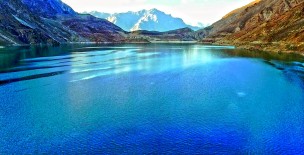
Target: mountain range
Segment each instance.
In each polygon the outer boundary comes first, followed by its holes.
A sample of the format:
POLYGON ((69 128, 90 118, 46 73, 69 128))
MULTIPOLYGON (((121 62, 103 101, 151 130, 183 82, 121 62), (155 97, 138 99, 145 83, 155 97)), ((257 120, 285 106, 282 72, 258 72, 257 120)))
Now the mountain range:
POLYGON ((168 14, 156 9, 151 9, 149 10, 143 10, 135 12, 130 11, 128 12, 120 13, 116 13, 112 14, 99 12, 95 11, 89 12, 84 12, 99 18, 104 18, 120 27, 125 30, 128 31, 146 30, 151 31, 159 31, 161 32, 168 31, 187 27, 197 31, 203 27, 196 26, 192 26, 187 24, 180 18, 173 17, 172 15, 168 14))
MULTIPOLYGON (((0 45, 23 44, 56 44, 74 42, 146 42, 163 41, 167 42, 174 41, 195 41, 203 43, 226 44, 239 46, 238 47, 278 52, 283 51, 300 51, 304 52, 304 0, 257 0, 243 7, 237 9, 229 13, 220 20, 210 26, 204 28, 197 31, 192 30, 188 26, 174 30, 166 31, 173 28, 163 27, 165 32, 153 31, 142 30, 145 25, 145 20, 134 26, 130 19, 122 15, 118 17, 111 15, 105 15, 113 18, 112 22, 87 14, 79 14, 60 0, 0 0, 0 45), (125 25, 124 29, 114 24, 114 21, 131 25, 125 25), (124 30, 132 26, 132 32, 124 30)), ((167 18, 153 15, 159 11, 155 10, 145 10, 147 19, 153 19, 160 22, 167 18)), ((155 26, 149 27, 152 29, 158 27, 156 22, 155 26)), ((167 24, 171 26, 176 24, 167 24)), ((182 20, 179 21, 183 24, 182 20)))

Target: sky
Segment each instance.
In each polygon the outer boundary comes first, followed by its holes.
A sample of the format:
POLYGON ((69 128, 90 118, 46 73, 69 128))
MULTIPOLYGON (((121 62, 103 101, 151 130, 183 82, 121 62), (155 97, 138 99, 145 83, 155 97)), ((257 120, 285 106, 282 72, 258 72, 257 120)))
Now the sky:
POLYGON ((235 9, 245 5, 253 1, 254 0, 61 0, 72 7, 75 11, 80 12, 85 12, 96 11, 110 13, 117 13, 131 11, 138 11, 144 9, 150 9, 155 8, 160 10, 175 17, 180 17, 188 24, 196 25, 198 22, 205 24, 211 24, 222 18, 226 14, 235 9))

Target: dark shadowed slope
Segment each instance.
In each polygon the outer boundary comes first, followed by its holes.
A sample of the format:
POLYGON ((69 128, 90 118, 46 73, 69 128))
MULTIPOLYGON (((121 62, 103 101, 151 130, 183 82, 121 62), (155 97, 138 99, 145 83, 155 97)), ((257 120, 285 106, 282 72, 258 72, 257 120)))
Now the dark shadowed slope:
POLYGON ((71 8, 71 7, 64 3, 59 0, 20 0, 26 5, 27 5, 32 12, 39 13, 40 16, 45 17, 54 17, 58 15, 59 16, 73 16, 78 14, 71 8))
POLYGON ((126 36, 126 32, 119 27, 104 19, 97 18, 91 15, 78 15, 71 17, 62 19, 62 23, 70 29, 74 31, 81 36, 88 39, 93 42, 124 42, 126 36))
POLYGON ((0 39, 3 43, 14 44, 19 44, 42 43, 55 43, 71 41, 75 40, 81 40, 78 35, 62 26, 62 24, 58 21, 41 17, 37 14, 33 12, 25 5, 21 1, 17 0, 1 0, 0 3, 0 39))
POLYGON ((0 44, 25 44, 48 43, 82 42, 99 41, 114 41, 121 40, 124 31, 115 25, 105 20, 90 16, 86 16, 80 15, 68 6, 59 0, 49 0, 45 1, 41 0, 0 0, 0 44))

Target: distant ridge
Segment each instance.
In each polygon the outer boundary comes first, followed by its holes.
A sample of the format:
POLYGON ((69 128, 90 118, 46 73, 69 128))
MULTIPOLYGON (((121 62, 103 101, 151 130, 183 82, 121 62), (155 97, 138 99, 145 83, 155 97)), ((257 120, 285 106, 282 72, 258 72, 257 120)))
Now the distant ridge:
POLYGON ((157 9, 151 9, 149 10, 143 10, 135 12, 130 12, 132 11, 122 13, 118 13, 112 14, 99 12, 95 11, 91 12, 85 12, 97 17, 106 19, 122 28, 123 29, 127 31, 147 30, 150 31, 158 31, 162 32, 172 30, 188 27, 194 30, 197 30, 202 28, 202 23, 200 27, 198 26, 194 26, 186 24, 181 18, 177 18, 163 12, 157 9))

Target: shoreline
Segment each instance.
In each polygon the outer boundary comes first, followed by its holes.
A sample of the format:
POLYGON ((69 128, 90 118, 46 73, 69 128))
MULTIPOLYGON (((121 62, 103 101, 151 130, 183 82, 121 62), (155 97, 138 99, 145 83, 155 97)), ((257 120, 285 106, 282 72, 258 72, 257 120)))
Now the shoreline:
POLYGON ((158 44, 175 44, 173 43, 180 44, 195 44, 199 42, 197 41, 150 41, 151 43, 158 44))
POLYGON ((304 42, 296 43, 298 44, 286 42, 273 42, 265 43, 257 41, 253 42, 239 42, 221 41, 217 41, 210 44, 219 45, 227 45, 234 46, 238 49, 242 49, 256 51, 266 52, 279 53, 277 54, 284 53, 292 53, 299 54, 303 56, 304 56, 304 42))
MULTIPOLYGON (((276 42, 266 43, 255 41, 257 42, 238 42, 222 41, 210 42, 188 41, 161 41, 139 42, 134 42, 130 41, 132 42, 72 42, 60 43, 57 45, 67 45, 72 44, 70 45, 77 44, 89 45, 98 44, 102 45, 115 44, 196 44, 205 45, 226 46, 233 46, 237 49, 253 50, 258 51, 265 52, 284 53, 295 53, 304 56, 304 42, 302 42, 298 44, 283 42, 276 42)), ((41 44, 16 44, 2 45, 1 44, 0 49, 3 49, 7 47, 12 47, 33 46, 55 46, 58 44, 43 44, 39 43, 41 44)))

